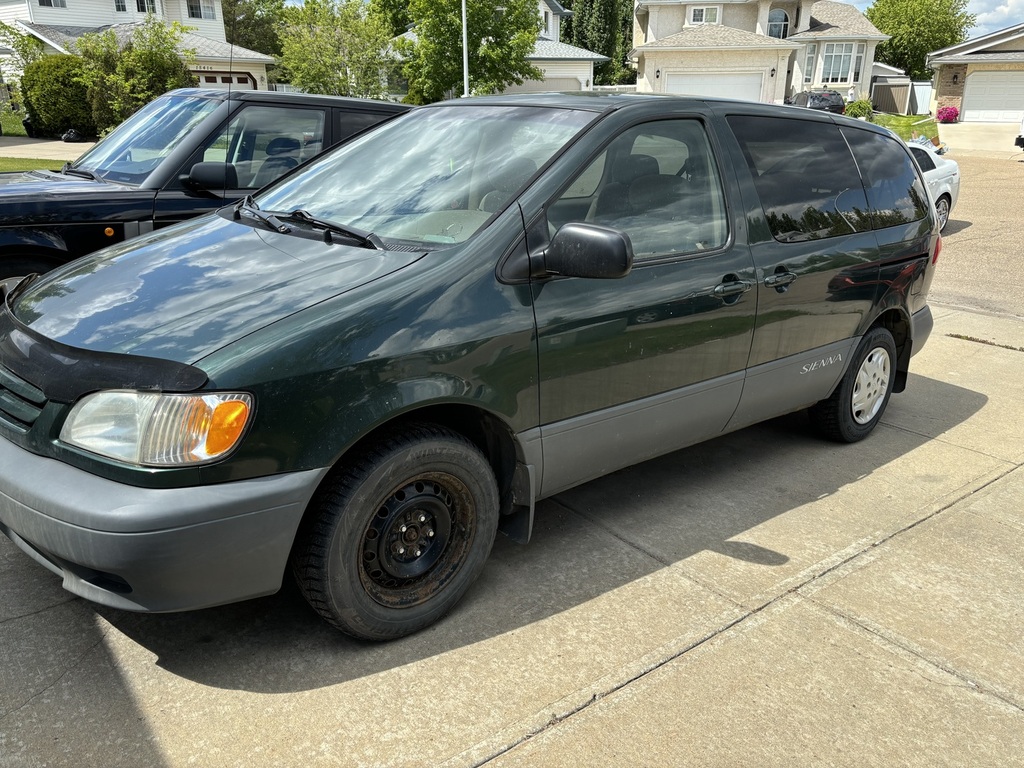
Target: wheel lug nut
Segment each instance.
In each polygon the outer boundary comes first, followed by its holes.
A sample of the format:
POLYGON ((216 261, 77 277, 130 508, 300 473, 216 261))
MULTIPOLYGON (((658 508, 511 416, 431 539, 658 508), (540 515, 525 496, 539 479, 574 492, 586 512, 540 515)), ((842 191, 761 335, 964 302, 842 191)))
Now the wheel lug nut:
POLYGON ((416 557, 419 557, 421 554, 421 550, 416 550, 414 554, 415 554, 416 557))
POLYGON ((424 522, 426 521, 426 516, 422 514, 419 517, 419 522, 423 523, 424 522))
POLYGON ((434 537, 435 533, 433 529, 428 529, 426 532, 428 537, 434 537))
POLYGON ((399 547, 397 551, 399 555, 400 554, 404 554, 405 552, 405 548, 403 547, 399 547))
POLYGON ((400 528, 400 532, 404 533, 405 532, 407 531, 407 527, 406 525, 402 525, 400 528))

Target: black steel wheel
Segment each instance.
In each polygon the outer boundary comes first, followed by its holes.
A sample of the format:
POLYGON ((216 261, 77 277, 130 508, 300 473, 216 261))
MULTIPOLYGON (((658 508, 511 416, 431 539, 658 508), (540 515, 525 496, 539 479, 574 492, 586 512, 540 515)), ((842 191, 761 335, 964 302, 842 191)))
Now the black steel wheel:
POLYGON ((293 572, 306 599, 328 623, 348 634, 365 639, 386 640, 403 636, 424 628, 443 616, 456 604, 481 571, 492 546, 498 523, 498 491, 491 466, 477 447, 456 432, 434 425, 414 425, 383 439, 350 463, 345 471, 328 481, 315 498, 293 552, 293 572))
POLYGON ((874 327, 863 337, 844 376, 830 397, 816 404, 809 409, 812 422, 825 437, 840 442, 852 443, 867 437, 881 419, 893 389, 895 375, 896 347, 891 333, 883 327, 874 327))

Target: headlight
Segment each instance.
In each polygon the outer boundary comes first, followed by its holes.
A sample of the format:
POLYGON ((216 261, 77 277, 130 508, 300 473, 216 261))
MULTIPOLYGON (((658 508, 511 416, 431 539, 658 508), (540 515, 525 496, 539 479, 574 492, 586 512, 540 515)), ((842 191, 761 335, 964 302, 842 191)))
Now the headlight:
POLYGON ((227 454, 239 441, 252 410, 252 396, 244 393, 169 394, 113 390, 87 395, 73 407, 60 433, 63 442, 100 455, 136 465, 151 466, 187 466, 211 461, 227 454))

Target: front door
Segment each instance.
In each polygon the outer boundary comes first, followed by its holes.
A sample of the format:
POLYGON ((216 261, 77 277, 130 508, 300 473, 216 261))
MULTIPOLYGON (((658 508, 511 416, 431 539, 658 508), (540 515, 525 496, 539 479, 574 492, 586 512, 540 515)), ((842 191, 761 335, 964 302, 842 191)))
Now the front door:
POLYGON ((704 439, 722 431, 738 402, 755 320, 754 268, 746 246, 737 242, 719 167, 703 122, 697 118, 650 121, 624 130, 546 207, 549 233, 568 221, 582 221, 617 228, 630 235, 635 253, 634 267, 624 279, 553 279, 536 282, 533 291, 538 329, 541 431, 545 461, 543 496, 624 466, 704 439))

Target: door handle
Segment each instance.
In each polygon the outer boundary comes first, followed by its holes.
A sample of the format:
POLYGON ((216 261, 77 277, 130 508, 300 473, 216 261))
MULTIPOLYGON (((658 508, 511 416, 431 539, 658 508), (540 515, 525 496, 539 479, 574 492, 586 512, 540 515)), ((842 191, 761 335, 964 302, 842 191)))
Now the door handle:
POLYGON ((775 288, 786 286, 796 280, 797 276, 795 273, 785 271, 787 272, 779 272, 766 276, 763 281, 764 285, 768 287, 777 287, 775 288))
POLYGON ((714 287, 713 294, 717 297, 724 297, 736 295, 743 293, 751 289, 752 284, 746 281, 733 281, 731 282, 724 282, 714 287))

